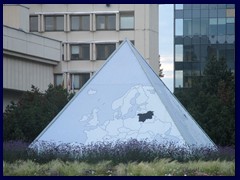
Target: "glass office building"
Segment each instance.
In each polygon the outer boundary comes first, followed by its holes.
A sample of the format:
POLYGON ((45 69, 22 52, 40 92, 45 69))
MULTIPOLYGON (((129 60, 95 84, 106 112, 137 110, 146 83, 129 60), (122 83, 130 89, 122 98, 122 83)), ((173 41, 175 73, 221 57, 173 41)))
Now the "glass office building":
POLYGON ((203 75, 204 68, 208 60, 214 57, 218 60, 222 58, 226 59, 228 67, 234 72, 235 66, 235 4, 175 4, 174 7, 174 90, 181 88, 190 88, 192 83, 192 76, 199 76, 203 75))

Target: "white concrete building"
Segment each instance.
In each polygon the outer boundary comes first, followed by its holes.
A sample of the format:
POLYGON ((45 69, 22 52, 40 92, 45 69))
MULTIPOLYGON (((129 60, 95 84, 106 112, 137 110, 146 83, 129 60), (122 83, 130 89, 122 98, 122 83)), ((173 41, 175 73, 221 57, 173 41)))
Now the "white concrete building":
POLYGON ((53 73, 54 75, 54 68, 58 65, 60 61, 61 47, 61 43, 60 41, 37 35, 28 32, 29 23, 26 23, 27 19, 29 19, 29 8, 25 5, 13 5, 5 6, 4 4, 3 13, 3 24, 4 22, 3 29, 3 110, 12 101, 16 101, 24 91, 31 90, 31 85, 38 87, 42 91, 46 90, 49 84, 54 82, 53 73))
MULTIPOLYGON (((17 31, 36 37, 42 36, 43 41, 47 40, 51 41, 46 44, 42 44, 43 48, 49 46, 53 49, 44 50, 45 55, 41 53, 41 48, 33 48, 29 51, 35 56, 39 56, 46 59, 50 59, 56 63, 56 65, 50 64, 46 65, 52 70, 47 81, 41 87, 38 82, 32 83, 42 90, 50 83, 54 83, 55 85, 62 84, 70 90, 79 90, 82 86, 91 76, 95 72, 99 69, 108 57, 126 37, 130 40, 149 63, 157 74, 159 70, 158 45, 158 4, 29 4, 27 5, 3 5, 4 11, 3 19, 5 25, 18 29, 17 31), (57 44, 52 46, 53 41, 57 44), (52 41, 49 39, 57 39, 52 41), (59 46, 59 40, 61 45, 59 46)), ((8 75, 4 75, 4 81, 8 82, 8 75)), ((42 40, 36 40, 37 45, 42 40)), ((15 87, 15 89, 21 90, 27 90, 15 87)), ((12 87, 3 87, 10 90, 12 87)), ((16 46, 11 49, 15 51, 16 46)), ((30 89, 31 84, 27 82, 30 89)))

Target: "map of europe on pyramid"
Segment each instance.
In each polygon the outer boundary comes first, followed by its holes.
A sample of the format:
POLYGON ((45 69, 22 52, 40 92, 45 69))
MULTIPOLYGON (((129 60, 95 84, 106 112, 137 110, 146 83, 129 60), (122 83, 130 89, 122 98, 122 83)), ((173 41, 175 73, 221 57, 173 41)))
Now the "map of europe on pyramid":
POLYGON ((113 53, 106 61, 102 68, 94 74, 94 75, 40 134, 31 144, 43 141, 58 143, 74 143, 87 145, 91 143, 104 142, 125 141, 132 139, 151 141, 159 143, 173 142, 179 145, 216 146, 193 118, 169 90, 158 76, 151 68, 146 61, 135 48, 129 40, 125 40, 113 53))

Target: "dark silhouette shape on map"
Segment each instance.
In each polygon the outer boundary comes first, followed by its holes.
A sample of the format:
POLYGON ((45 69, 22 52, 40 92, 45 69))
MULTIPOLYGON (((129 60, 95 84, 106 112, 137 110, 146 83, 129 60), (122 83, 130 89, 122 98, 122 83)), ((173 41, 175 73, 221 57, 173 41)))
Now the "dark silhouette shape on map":
POLYGON ((149 111, 146 113, 141 114, 137 114, 139 117, 139 122, 145 122, 146 119, 152 119, 153 114, 154 115, 153 111, 149 111))

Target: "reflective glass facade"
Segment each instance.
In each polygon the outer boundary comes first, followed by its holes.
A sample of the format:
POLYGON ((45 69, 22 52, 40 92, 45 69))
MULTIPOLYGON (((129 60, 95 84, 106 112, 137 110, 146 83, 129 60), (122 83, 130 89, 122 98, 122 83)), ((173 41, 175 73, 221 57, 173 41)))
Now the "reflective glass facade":
POLYGON ((235 4, 175 4, 174 7, 174 84, 175 90, 179 88, 190 88, 191 86, 192 76, 199 76, 203 75, 205 65, 208 59, 215 57, 219 60, 221 58, 225 58, 228 66, 233 72, 235 68, 235 4))

